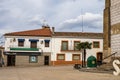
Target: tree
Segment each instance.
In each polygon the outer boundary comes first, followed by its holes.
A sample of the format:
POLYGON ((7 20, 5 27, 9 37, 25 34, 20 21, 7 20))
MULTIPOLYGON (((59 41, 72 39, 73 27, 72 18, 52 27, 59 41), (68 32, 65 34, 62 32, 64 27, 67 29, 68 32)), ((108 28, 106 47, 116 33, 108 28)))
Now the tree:
POLYGON ((86 49, 91 49, 91 47, 92 43, 86 42, 80 42, 77 46, 76 48, 80 50, 82 50, 82 67, 86 67, 86 56, 87 52, 86 54, 86 49))

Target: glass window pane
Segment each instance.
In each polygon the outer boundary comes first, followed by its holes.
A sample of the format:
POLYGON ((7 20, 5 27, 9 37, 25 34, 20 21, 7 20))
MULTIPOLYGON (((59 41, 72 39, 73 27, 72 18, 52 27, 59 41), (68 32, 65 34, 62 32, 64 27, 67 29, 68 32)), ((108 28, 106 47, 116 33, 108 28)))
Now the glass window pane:
POLYGON ((80 55, 78 54, 73 54, 73 60, 80 60, 80 55))
POLYGON ((57 56, 57 60, 65 60, 65 55, 63 54, 58 54, 57 56))
POLYGON ((100 46, 99 42, 93 42, 93 48, 99 48, 100 46))
POLYGON ((74 50, 77 50, 75 51, 80 50, 76 48, 77 46, 80 42, 79 41, 75 41, 74 44, 74 50))
POLYGON ((68 50, 68 41, 62 41, 62 50, 68 50))
POLYGON ((24 45, 24 41, 18 41, 18 46, 19 46, 23 47, 24 45))
POLYGON ((45 47, 49 47, 49 42, 45 42, 45 47))

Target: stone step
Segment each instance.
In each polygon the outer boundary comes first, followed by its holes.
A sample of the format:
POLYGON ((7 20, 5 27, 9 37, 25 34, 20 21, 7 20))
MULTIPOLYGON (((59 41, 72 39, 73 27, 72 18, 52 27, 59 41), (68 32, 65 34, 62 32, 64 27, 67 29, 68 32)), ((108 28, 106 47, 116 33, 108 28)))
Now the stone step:
POLYGON ((99 73, 107 73, 112 74, 113 72, 113 70, 107 70, 95 68, 82 68, 78 70, 82 72, 86 72, 99 73))
MULTIPOLYGON (((107 63, 102 65, 98 67, 98 69, 109 70, 114 70, 113 63, 111 62, 109 63, 107 63)), ((118 65, 119 66, 120 68, 120 65, 118 65)))

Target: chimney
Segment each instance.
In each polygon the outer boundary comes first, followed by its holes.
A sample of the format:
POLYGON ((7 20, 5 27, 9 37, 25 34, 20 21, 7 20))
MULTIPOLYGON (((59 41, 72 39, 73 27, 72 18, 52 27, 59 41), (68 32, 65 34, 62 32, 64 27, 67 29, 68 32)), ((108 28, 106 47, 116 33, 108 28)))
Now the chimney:
POLYGON ((52 32, 54 35, 55 29, 55 27, 52 27, 52 32))
POLYGON ((47 25, 43 25, 42 27, 43 29, 47 28, 51 28, 47 25))

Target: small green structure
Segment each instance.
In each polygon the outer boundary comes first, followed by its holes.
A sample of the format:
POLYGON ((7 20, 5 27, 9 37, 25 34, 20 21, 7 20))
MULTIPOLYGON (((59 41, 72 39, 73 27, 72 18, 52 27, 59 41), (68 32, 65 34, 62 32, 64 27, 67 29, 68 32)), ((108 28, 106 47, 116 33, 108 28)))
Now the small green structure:
POLYGON ((97 67, 96 58, 94 56, 90 56, 89 58, 88 56, 87 63, 87 67, 97 67))

